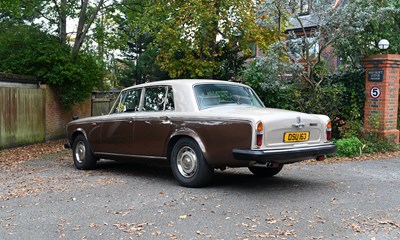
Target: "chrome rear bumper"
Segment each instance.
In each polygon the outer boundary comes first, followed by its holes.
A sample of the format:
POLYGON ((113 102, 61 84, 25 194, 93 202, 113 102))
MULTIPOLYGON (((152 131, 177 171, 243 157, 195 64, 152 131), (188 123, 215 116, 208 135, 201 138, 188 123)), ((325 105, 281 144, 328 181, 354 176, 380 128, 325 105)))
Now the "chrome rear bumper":
POLYGON ((258 150, 251 150, 233 149, 232 153, 235 159, 239 160, 250 161, 255 161, 260 163, 275 162, 282 163, 286 163, 295 162, 318 157, 318 156, 322 156, 327 154, 331 154, 336 152, 336 145, 331 143, 326 144, 315 146, 304 147, 294 148, 278 149, 258 150))

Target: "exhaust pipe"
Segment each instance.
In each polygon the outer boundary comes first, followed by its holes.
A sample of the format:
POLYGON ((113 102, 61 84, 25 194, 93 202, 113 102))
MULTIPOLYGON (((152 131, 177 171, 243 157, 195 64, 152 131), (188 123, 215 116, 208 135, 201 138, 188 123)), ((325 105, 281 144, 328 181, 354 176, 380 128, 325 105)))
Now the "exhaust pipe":
POLYGON ((265 163, 255 163, 251 166, 257 167, 272 168, 277 168, 281 165, 279 163, 275 162, 267 162, 265 163))

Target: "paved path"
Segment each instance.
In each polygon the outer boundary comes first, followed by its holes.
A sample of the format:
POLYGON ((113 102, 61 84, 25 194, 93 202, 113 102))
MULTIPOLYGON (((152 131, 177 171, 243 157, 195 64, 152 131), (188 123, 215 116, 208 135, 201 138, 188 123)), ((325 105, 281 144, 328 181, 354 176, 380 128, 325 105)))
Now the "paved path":
POLYGON ((269 238, 292 239, 400 239, 400 160, 396 159, 324 164, 297 164, 286 166, 278 176, 270 179, 261 179, 254 176, 246 169, 232 169, 222 172, 217 171, 213 183, 209 188, 191 189, 178 186, 168 167, 147 166, 130 164, 116 164, 112 162, 103 162, 96 171, 79 171, 74 169, 69 152, 47 156, 42 159, 23 163, 14 168, 2 169, 0 177, 0 239, 135 239, 139 237, 143 239, 261 239, 269 238))

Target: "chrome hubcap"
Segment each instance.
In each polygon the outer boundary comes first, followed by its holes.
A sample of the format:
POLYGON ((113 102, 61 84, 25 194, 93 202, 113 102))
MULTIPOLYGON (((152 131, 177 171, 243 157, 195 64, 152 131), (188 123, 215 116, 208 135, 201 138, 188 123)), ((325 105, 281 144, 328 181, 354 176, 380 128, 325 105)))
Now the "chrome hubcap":
POLYGON ((79 163, 83 163, 85 159, 86 152, 86 148, 84 143, 81 141, 77 143, 75 151, 75 157, 77 162, 79 163))
POLYGON ((187 146, 181 148, 178 153, 177 156, 177 165, 179 172, 183 177, 188 178, 192 177, 195 174, 197 170, 198 165, 198 160, 196 155, 193 149, 187 146))

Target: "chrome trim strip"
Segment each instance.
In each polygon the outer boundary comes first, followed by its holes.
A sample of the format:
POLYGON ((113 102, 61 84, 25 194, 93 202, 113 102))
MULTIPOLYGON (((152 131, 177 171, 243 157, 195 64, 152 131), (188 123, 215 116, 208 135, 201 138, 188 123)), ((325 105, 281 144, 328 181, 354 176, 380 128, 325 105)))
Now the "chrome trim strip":
POLYGON ((112 153, 100 152, 95 152, 96 155, 105 155, 112 156, 123 157, 140 158, 157 159, 162 159, 166 160, 167 159, 166 157, 154 156, 137 155, 121 154, 112 153))

